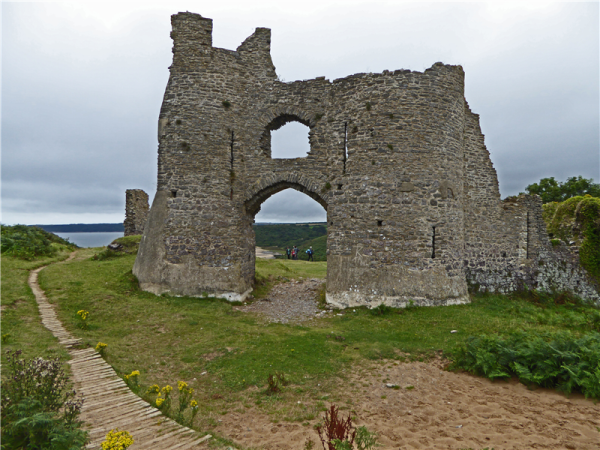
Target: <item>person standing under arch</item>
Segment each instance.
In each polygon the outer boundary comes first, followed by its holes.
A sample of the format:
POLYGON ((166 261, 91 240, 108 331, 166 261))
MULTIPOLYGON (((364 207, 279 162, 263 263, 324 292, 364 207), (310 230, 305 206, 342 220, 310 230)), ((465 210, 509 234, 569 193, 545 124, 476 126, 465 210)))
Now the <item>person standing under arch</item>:
POLYGON ((314 263, 313 255, 314 251, 313 253, 312 245, 310 248, 306 250, 306 252, 308 255, 308 261, 313 261, 314 263))

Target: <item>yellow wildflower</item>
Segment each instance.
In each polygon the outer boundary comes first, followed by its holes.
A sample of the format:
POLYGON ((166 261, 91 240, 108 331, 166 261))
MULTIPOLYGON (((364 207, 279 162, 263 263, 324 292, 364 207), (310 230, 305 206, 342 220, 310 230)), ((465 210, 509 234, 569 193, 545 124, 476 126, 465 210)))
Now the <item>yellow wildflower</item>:
POLYGON ((167 395, 172 391, 172 387, 170 385, 166 385, 166 386, 162 388, 162 392, 163 392, 167 395))
POLYGON ((150 386, 147 391, 148 394, 156 394, 160 395, 160 388, 157 384, 153 384, 155 385, 150 386))
POLYGON ((96 351, 100 353, 102 353, 107 346, 107 344, 102 342, 98 342, 97 346, 95 348, 96 351))
POLYGON ((178 389, 180 392, 184 390, 188 385, 187 383, 183 381, 179 381, 178 384, 178 389))
POLYGON ((134 443, 134 440, 130 433, 126 431, 119 431, 118 428, 110 431, 106 436, 105 441, 101 445, 102 450, 124 450, 134 443))
POLYGON ((191 408, 197 408, 198 406, 198 404, 196 400, 191 400, 190 405, 191 408))
POLYGON ((165 399, 161 398, 163 397, 158 397, 156 400, 156 406, 160 408, 163 403, 164 403, 165 399))

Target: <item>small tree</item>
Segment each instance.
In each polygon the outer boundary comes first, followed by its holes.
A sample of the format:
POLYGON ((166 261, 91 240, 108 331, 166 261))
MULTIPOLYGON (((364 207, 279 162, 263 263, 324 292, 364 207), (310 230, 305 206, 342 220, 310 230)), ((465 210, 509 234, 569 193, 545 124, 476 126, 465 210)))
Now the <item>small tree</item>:
POLYGON ((557 181, 554 177, 546 178, 541 179, 539 183, 534 183, 529 185, 525 188, 528 194, 538 194, 542 199, 543 203, 556 202, 561 202, 575 196, 583 196, 588 194, 594 197, 600 197, 600 184, 593 182, 593 179, 586 179, 581 176, 567 178, 566 182, 557 181))

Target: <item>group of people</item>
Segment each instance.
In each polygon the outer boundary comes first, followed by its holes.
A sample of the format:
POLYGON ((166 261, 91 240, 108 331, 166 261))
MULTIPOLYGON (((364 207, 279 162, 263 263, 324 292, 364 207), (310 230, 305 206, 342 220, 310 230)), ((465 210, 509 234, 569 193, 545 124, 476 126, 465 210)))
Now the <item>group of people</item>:
MULTIPOLYGON (((288 246, 286 250, 287 258, 287 259, 291 259, 296 260, 298 259, 299 251, 299 250, 295 244, 291 250, 288 246)), ((314 261, 313 256, 314 252, 312 246, 304 252, 308 255, 308 261, 314 261)))

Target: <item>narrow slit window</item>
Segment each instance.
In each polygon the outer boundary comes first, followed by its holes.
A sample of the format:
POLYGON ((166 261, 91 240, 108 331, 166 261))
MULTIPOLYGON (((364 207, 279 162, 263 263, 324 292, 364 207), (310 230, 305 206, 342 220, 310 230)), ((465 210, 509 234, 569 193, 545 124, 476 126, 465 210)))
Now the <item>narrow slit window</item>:
POLYGON ((432 253, 431 258, 435 258, 435 243, 436 231, 436 227, 432 227, 432 253))
POLYGON ((348 124, 345 121, 344 126, 344 144, 343 163, 343 171, 345 174, 346 170, 346 164, 348 157, 347 137, 348 134, 347 129, 348 124))
POLYGON ((232 130, 231 134, 230 149, 230 165, 232 172, 234 168, 234 133, 232 130))
POLYGON ((529 212, 527 212, 526 215, 526 258, 530 260, 530 219, 529 212))

